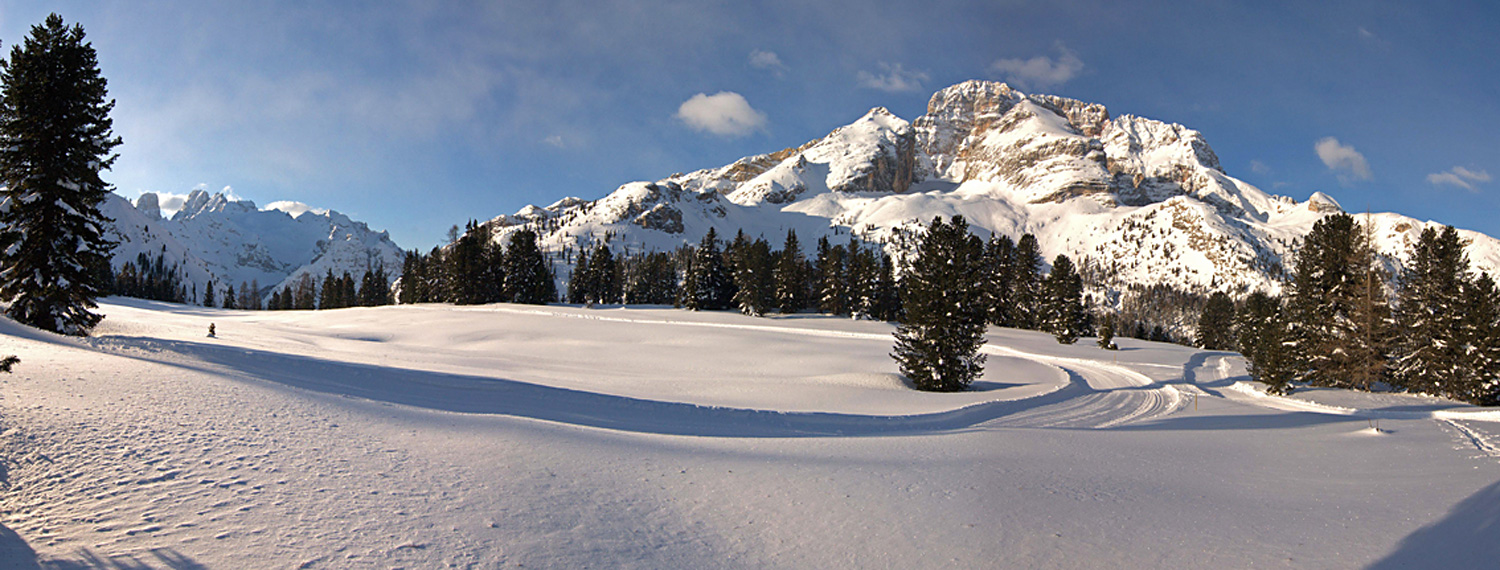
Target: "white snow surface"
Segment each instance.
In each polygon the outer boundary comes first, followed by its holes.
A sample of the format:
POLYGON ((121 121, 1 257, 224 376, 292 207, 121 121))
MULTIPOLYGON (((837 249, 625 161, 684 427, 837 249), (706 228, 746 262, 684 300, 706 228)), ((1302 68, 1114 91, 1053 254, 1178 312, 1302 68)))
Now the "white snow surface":
POLYGON ((306 272, 321 280, 331 269, 335 277, 347 272, 358 280, 365 270, 384 265, 390 282, 399 277, 405 253, 383 231, 377 232, 337 211, 313 208, 300 202, 278 201, 261 210, 250 200, 237 200, 225 194, 193 190, 172 218, 162 218, 156 194, 144 192, 134 204, 117 194, 109 194, 100 210, 114 221, 109 238, 119 243, 113 254, 116 268, 144 253, 152 258, 164 254, 167 265, 177 264, 187 286, 201 298, 211 281, 220 300, 229 287, 239 288, 242 283, 258 282, 263 297, 269 297, 274 290, 291 286, 306 272))
POLYGON ((11 568, 1200 568, 1485 568, 1500 556, 1494 525, 1500 514, 1500 418, 1492 411, 1432 398, 1319 390, 1284 398, 1267 396, 1246 377, 1239 356, 1121 338, 1119 351, 1098 350, 1089 338, 1065 347, 1044 334, 992 328, 986 372, 971 391, 944 395, 912 391, 894 372, 889 324, 814 316, 759 318, 658 308, 417 305, 310 312, 241 312, 110 297, 100 304, 107 317, 91 339, 63 338, 0 321, 0 353, 21 356, 14 373, 0 376, 0 567, 11 568))

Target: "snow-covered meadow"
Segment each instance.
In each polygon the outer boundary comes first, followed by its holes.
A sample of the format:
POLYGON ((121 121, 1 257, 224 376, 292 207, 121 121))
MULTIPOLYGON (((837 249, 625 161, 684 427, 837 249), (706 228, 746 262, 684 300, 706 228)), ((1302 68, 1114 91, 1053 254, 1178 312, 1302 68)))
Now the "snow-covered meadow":
POLYGON ((1098 350, 1089 339, 1064 347, 1043 334, 992 328, 985 377, 965 394, 919 394, 894 375, 889 324, 823 317, 758 318, 670 309, 424 305, 307 312, 239 312, 112 298, 100 307, 108 316, 90 339, 65 339, 0 321, 0 352, 22 358, 13 375, 0 375, 0 498, 0 568, 479 568, 506 567, 598 568, 1237 568, 1492 568, 1500 546, 1500 413, 1434 399, 1315 390, 1287 398, 1265 397, 1246 381, 1238 356, 1124 339, 1119 352, 1098 350))

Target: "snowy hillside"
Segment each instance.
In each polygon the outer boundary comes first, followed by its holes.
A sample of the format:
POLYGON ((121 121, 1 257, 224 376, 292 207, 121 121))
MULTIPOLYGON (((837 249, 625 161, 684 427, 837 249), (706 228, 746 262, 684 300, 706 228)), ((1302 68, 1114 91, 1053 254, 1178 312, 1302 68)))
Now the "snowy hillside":
MULTIPOLYGON (((1341 210, 1334 199, 1318 192, 1304 201, 1269 194, 1226 173, 1202 134, 1185 127, 1130 115, 1113 116, 1103 106, 1053 96, 1023 94, 1002 83, 970 81, 941 90, 932 97, 925 115, 908 122, 879 107, 827 136, 795 148, 745 158, 727 166, 625 185, 597 200, 567 198, 545 208, 533 206, 489 221, 498 240, 522 225, 540 229, 544 248, 556 251, 610 236, 619 251, 664 250, 699 241, 711 226, 727 237, 741 229, 779 245, 787 230, 796 230, 805 245, 822 236, 856 236, 897 249, 900 235, 938 215, 963 214, 979 232, 1036 233, 1047 260, 1060 253, 1092 261, 1113 277, 1115 285, 1164 283, 1193 291, 1275 289, 1292 245, 1321 217, 1341 210)), ((1392 260, 1404 259, 1407 247, 1429 223, 1388 213, 1376 214, 1378 249, 1392 260)), ((1500 241, 1477 232, 1462 232, 1477 270, 1500 271, 1500 241)))
POLYGON ((1500 485, 1500 413, 1418 396, 1311 389, 1290 398, 1268 397, 1246 378, 1239 356, 1124 338, 1118 352, 1058 343, 1046 334, 993 328, 984 349, 990 364, 971 392, 930 394, 909 389, 893 371, 890 324, 810 315, 769 318, 657 308, 411 305, 317 311, 233 311, 110 297, 100 301, 105 318, 91 338, 63 338, 0 320, 0 354, 18 354, 22 363, 0 383, 0 568, 1101 568, 1482 568, 1500 558, 1494 532, 1500 485))
POLYGON ((110 194, 100 211, 116 221, 110 238, 119 243, 113 255, 116 267, 136 259, 141 252, 153 257, 163 253, 167 264, 176 264, 184 274, 186 284, 201 297, 211 280, 220 299, 229 286, 239 288, 242 283, 259 283, 263 297, 278 288, 290 285, 307 272, 320 279, 331 269, 336 276, 348 272, 357 279, 368 269, 384 265, 391 280, 398 278, 404 253, 384 232, 376 232, 338 212, 287 208, 290 212, 272 208, 260 209, 251 201, 235 201, 224 194, 193 190, 181 209, 169 218, 162 217, 155 193, 144 193, 134 204, 119 195, 110 194))

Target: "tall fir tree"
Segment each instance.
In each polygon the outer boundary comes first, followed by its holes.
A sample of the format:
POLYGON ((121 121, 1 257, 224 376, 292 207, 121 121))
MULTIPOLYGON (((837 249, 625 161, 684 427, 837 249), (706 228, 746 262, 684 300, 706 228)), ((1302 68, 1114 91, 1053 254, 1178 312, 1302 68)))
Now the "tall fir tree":
POLYGON ((1233 301, 1226 292, 1218 291, 1211 294, 1197 322, 1196 341, 1197 346, 1209 350, 1233 350, 1235 346, 1234 337, 1234 325, 1235 309, 1233 301))
POLYGON ((556 300, 557 294, 554 279, 545 259, 537 244, 537 234, 528 228, 511 233, 505 253, 505 294, 512 302, 524 304, 547 304, 556 300))
POLYGON ((1469 263, 1456 230, 1450 226, 1442 229, 1426 228, 1412 246, 1407 267, 1402 274, 1398 300, 1397 320, 1401 331, 1394 352, 1394 379, 1396 384, 1407 390, 1433 394, 1446 394, 1460 391, 1466 375, 1464 368, 1468 306, 1465 291, 1471 287, 1468 275, 1469 263))
POLYGON ((1012 295, 1012 285, 1013 263, 1016 246, 1009 236, 996 234, 988 241, 985 252, 984 285, 985 304, 990 324, 997 326, 1013 326, 1013 319, 1009 313, 1013 310, 1012 295))
POLYGON ((1009 316, 1010 325, 1018 328, 1034 330, 1040 326, 1045 295, 1042 289, 1042 281, 1041 266, 1043 261, 1037 239, 1033 234, 1027 233, 1020 238, 1013 253, 1010 268, 1010 293, 1005 311, 1009 316))
POLYGON ((694 248, 683 286, 683 306, 691 310, 721 310, 729 308, 733 294, 731 279, 728 269, 725 265, 716 230, 711 227, 697 248, 694 248))
POLYGON ((1291 346, 1295 359, 1303 366, 1296 379, 1317 385, 1336 387, 1364 387, 1383 376, 1389 337, 1383 331, 1388 330, 1384 289, 1375 284, 1381 277, 1367 235, 1351 215, 1339 213, 1317 221, 1296 253, 1294 272, 1289 288, 1287 308, 1291 327, 1291 346))
POLYGON ((1500 405, 1500 291, 1491 277, 1486 273, 1481 273, 1467 283, 1463 295, 1465 308, 1461 338, 1463 342, 1462 360, 1459 367, 1462 371, 1458 388, 1453 396, 1457 398, 1477 405, 1492 406, 1500 405))
POLYGON ((733 301, 742 314, 760 316, 769 311, 775 304, 775 282, 773 274, 774 260, 769 243, 762 239, 758 239, 740 245, 735 252, 732 273, 737 288, 733 301))
POLYGON ((1060 344, 1074 344, 1083 333, 1085 314, 1082 298, 1082 282, 1070 258, 1060 253, 1054 258, 1052 270, 1043 283, 1042 330, 1053 335, 1060 344))
POLYGON ((67 26, 59 15, 53 13, 0 63, 0 186, 0 286, 0 298, 10 302, 7 314, 23 324, 67 335, 86 335, 103 317, 90 311, 109 286, 97 269, 108 266, 113 243, 104 236, 107 219, 98 208, 111 188, 100 177, 101 170, 110 168, 117 156, 112 150, 122 142, 112 134, 112 100, 107 100, 107 82, 99 72, 96 53, 80 25, 67 26))
POLYGON ((970 234, 965 219, 956 215, 946 225, 940 217, 934 219, 917 249, 909 270, 901 280, 901 295, 905 314, 895 333, 894 357, 902 371, 921 391, 963 391, 982 373, 985 357, 978 349, 984 345, 987 314, 982 305, 983 241, 970 234))
POLYGON ((799 241, 794 231, 789 230, 776 262, 775 272, 776 290, 775 294, 778 307, 781 313, 786 314, 796 313, 807 307, 808 289, 808 276, 807 262, 802 252, 799 241))
POLYGON ((578 254, 571 273, 567 287, 568 302, 576 304, 588 304, 588 291, 591 286, 591 269, 588 251, 581 249, 578 254))
POLYGON ((1292 339, 1282 300, 1257 290, 1246 297, 1235 318, 1236 339, 1238 350, 1249 363, 1249 372, 1252 379, 1266 384, 1270 392, 1276 394, 1290 394, 1298 369, 1290 344, 1292 339))

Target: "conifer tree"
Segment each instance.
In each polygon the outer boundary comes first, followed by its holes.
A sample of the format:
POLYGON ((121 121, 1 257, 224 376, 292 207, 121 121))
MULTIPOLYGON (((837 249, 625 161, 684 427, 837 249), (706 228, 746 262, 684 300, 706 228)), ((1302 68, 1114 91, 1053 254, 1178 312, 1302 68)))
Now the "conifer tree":
POLYGON ((1020 238, 1013 253, 1009 275, 1011 288, 1006 312, 1010 317, 1010 325, 1018 328, 1034 330, 1039 327, 1044 309, 1045 294, 1042 290, 1042 277, 1040 272, 1042 261, 1038 241, 1034 235, 1027 233, 1020 238))
POLYGON ((537 243, 537 234, 528 228, 511 233, 505 255, 505 294, 512 302, 526 304, 547 304, 556 300, 556 284, 537 243))
POLYGON ((985 356, 978 351, 984 343, 987 313, 982 306, 981 277, 984 242, 969 234, 967 222, 960 216, 954 216, 948 225, 939 217, 934 219, 918 247, 910 268, 901 280, 901 292, 904 316, 895 333, 896 342, 892 356, 898 363, 903 374, 912 380, 918 389, 932 391, 957 391, 965 389, 982 373, 985 356))
POLYGON ((1085 313, 1082 300, 1082 282, 1070 258, 1060 253, 1054 258, 1052 271, 1043 284, 1044 291, 1042 330, 1053 335, 1060 344, 1074 344, 1083 333, 1085 313))
POLYGON ((1233 350, 1235 345, 1233 335, 1235 310, 1234 303, 1226 292, 1218 291, 1210 296, 1197 323, 1196 342, 1198 347, 1210 350, 1233 350))
POLYGON ((724 263, 716 231, 711 227, 697 248, 693 249, 692 260, 688 268, 683 287, 683 306, 691 310, 726 310, 730 305, 733 293, 730 275, 724 263))
POLYGON ((1303 368, 1296 379, 1317 385, 1337 387, 1364 387, 1383 376, 1387 346, 1384 289, 1375 284, 1381 277, 1368 239, 1352 216, 1340 213, 1320 219, 1305 238, 1295 257, 1295 267, 1288 294, 1288 307, 1293 355, 1303 368))
POLYGON ((1249 363, 1249 372, 1252 379, 1264 383, 1272 394, 1289 394, 1292 390, 1292 383, 1299 369, 1295 362, 1295 355, 1289 345, 1292 339, 1288 321, 1285 317, 1281 300, 1270 296, 1259 290, 1248 295, 1236 316, 1236 339, 1239 351, 1249 363))
POLYGON ((1459 367, 1462 371, 1459 385, 1454 397, 1476 405, 1493 406, 1500 405, 1500 291, 1491 277, 1486 273, 1480 273, 1478 277, 1467 283, 1464 292, 1464 316, 1462 334, 1463 344, 1463 358, 1459 367))
POLYGON ((215 307, 215 284, 211 279, 206 286, 204 295, 202 301, 203 306, 208 307, 215 307))
POLYGON ((747 315, 760 316, 769 311, 775 304, 775 283, 773 273, 773 256, 768 242, 762 239, 758 239, 752 242, 748 241, 736 248, 733 267, 733 278, 737 287, 733 300, 740 312, 747 315))
POLYGON ((1118 317, 1113 314, 1108 314, 1100 321, 1097 344, 1100 348, 1108 350, 1118 350, 1118 346, 1113 341, 1115 334, 1115 330, 1118 317))
POLYGON ((98 268, 107 267, 114 244, 103 235, 109 221, 98 208, 111 188, 100 178, 100 171, 111 167, 117 156, 112 150, 122 142, 112 134, 112 100, 107 100, 107 82, 99 72, 96 53, 79 25, 66 26, 60 16, 51 13, 43 24, 35 26, 22 44, 13 47, 8 60, 0 61, 0 198, 0 299, 10 302, 6 313, 20 323, 61 334, 85 336, 103 317, 88 310, 97 306, 94 300, 109 289, 98 268))
POLYGON ((1439 231, 1430 227, 1424 230, 1410 252, 1408 269, 1402 274, 1397 317, 1402 333, 1396 342, 1393 375, 1396 383, 1407 390, 1433 394, 1458 393, 1464 375, 1466 314, 1465 290, 1470 288, 1468 275, 1469 263, 1456 230, 1450 226, 1439 231))
POLYGON ((590 281, 591 269, 587 250, 580 249, 577 256, 567 287, 567 295, 569 303, 580 304, 588 304, 588 291, 591 287, 590 281))
POLYGON ((1008 235, 993 235, 987 244, 985 252, 984 289, 985 298, 984 303, 987 309, 989 323, 996 326, 1013 326, 1014 320, 1010 314, 1013 310, 1012 287, 1012 277, 1014 264, 1015 244, 1008 235))
POLYGON ((777 306, 782 314, 796 313, 806 308, 808 293, 807 277, 808 273, 806 260, 803 256, 798 239, 794 231, 789 230, 776 262, 775 274, 777 306))
POLYGON ((870 314, 877 320, 886 321, 895 321, 901 317, 901 302, 897 283, 895 279, 895 269, 893 260, 888 255, 882 254, 880 258, 879 272, 875 286, 875 302, 870 314))
POLYGON ((819 313, 842 315, 849 315, 849 297, 847 287, 846 264, 846 251, 843 246, 831 246, 826 236, 819 239, 815 264, 818 274, 816 292, 819 313))
POLYGON ((222 301, 222 308, 227 309, 234 309, 238 308, 237 303, 237 298, 235 290, 233 286, 229 285, 222 301))
POLYGON ((331 267, 326 270, 325 276, 321 281, 317 302, 317 309, 322 310, 340 308, 339 299, 339 282, 332 272, 331 267))
POLYGON ((590 288, 588 292, 590 303, 611 304, 620 302, 621 290, 618 279, 618 268, 613 254, 607 243, 601 242, 596 245, 592 259, 590 288))

